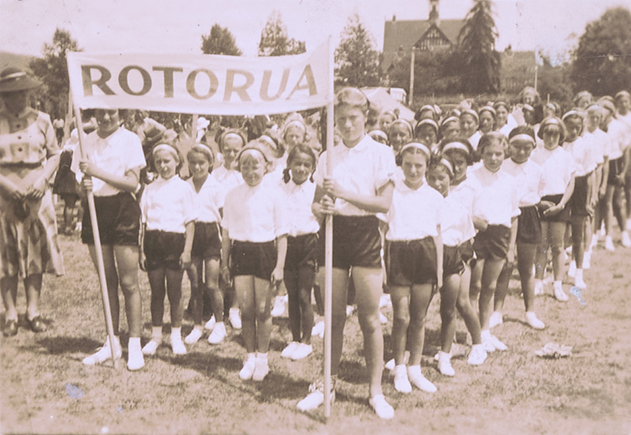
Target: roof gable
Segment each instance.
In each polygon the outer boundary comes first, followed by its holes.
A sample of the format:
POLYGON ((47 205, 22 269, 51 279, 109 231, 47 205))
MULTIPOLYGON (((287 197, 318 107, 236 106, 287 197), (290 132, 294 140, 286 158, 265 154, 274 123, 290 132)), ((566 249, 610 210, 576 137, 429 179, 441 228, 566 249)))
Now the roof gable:
MULTIPOLYGON (((404 51, 407 52, 433 27, 428 20, 391 20, 385 22, 384 33, 383 59, 382 64, 382 69, 387 71, 400 48, 404 51)), ((452 44, 456 44, 459 33, 464 24, 464 20, 440 20, 437 27, 440 31, 452 44)))

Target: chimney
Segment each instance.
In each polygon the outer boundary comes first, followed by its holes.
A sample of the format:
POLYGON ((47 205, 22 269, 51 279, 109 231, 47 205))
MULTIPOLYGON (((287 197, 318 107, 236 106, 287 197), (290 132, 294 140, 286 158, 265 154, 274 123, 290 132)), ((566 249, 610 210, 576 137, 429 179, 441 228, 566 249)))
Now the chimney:
POLYGON ((431 9, 429 15, 429 20, 430 25, 434 25, 439 26, 440 22, 439 16, 438 9, 439 0, 429 0, 431 9))

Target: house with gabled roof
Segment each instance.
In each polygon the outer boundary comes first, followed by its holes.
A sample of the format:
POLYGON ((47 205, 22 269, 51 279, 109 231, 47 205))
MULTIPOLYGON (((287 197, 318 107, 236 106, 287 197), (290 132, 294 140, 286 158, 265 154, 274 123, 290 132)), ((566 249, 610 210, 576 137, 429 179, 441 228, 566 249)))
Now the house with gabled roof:
POLYGON ((456 46, 459 33, 464 24, 464 19, 440 20, 438 10, 439 0, 429 0, 431 8, 428 20, 398 20, 394 15, 391 21, 385 21, 383 55, 381 65, 382 72, 387 73, 395 62, 411 52, 412 48, 422 51, 448 50, 456 46))

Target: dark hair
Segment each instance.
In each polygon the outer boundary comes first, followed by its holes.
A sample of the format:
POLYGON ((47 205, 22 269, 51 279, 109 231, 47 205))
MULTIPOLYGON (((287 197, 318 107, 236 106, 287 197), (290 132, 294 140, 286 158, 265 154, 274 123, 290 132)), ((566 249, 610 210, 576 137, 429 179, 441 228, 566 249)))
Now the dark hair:
POLYGON ((452 143, 458 143, 468 150, 465 153, 464 149, 454 149, 451 151, 461 152, 465 157, 468 165, 472 165, 474 162, 474 152, 473 148, 468 140, 463 138, 458 138, 454 139, 443 139, 440 143, 438 148, 441 152, 441 154, 445 155, 445 147, 452 143))
POLYGON ((534 130, 531 126, 525 125, 520 125, 511 130, 508 137, 509 140, 515 136, 524 134, 530 136, 536 144, 535 134, 534 130))
POLYGON ((303 144, 299 144, 294 147, 289 153, 287 160, 287 165, 283 172, 283 179, 284 183, 288 183, 291 180, 290 167, 291 164, 298 154, 305 154, 309 156, 312 160, 313 164, 313 170, 311 174, 310 179, 313 183, 313 173, 315 170, 317 163, 317 158, 312 148, 308 146, 303 144))
POLYGON ((442 167, 446 169, 449 176, 451 182, 454 178, 455 174, 454 173, 453 165, 451 161, 440 153, 433 153, 429 161, 427 170, 428 172, 435 168, 442 167))

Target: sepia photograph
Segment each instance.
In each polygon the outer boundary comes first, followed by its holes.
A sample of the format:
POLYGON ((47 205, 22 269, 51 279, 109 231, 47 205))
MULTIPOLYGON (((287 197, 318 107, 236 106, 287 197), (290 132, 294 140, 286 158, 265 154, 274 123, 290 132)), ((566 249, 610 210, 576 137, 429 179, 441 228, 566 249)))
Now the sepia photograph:
POLYGON ((626 0, 0 0, 0 434, 188 435, 249 434, 631 435, 631 4, 626 0))

